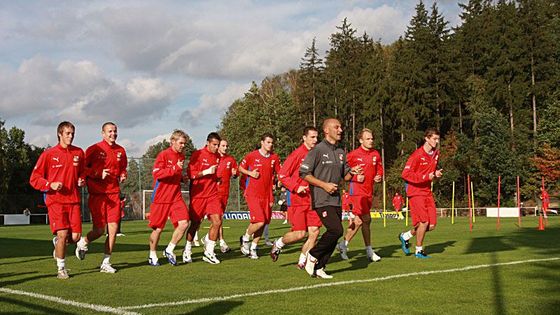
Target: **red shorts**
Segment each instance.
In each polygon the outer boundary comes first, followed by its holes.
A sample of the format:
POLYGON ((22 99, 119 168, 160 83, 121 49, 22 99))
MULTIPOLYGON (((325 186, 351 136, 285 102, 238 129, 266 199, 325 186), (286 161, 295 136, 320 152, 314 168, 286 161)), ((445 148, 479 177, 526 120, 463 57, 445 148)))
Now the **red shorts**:
POLYGON ((222 210, 222 213, 225 212, 227 206, 229 195, 219 195, 220 202, 222 210))
POLYGON ((111 194, 90 194, 88 200, 88 204, 91 214, 93 225, 98 228, 103 228, 109 223, 119 223, 121 218, 120 195, 119 193, 113 193, 111 194))
POLYGON ((70 204, 66 204, 54 203, 48 206, 48 215, 51 231, 54 235, 59 230, 69 230, 70 233, 82 233, 82 222, 80 205, 78 203, 70 204))
POLYGON ((192 221, 197 222, 201 222, 205 215, 210 215, 214 214, 223 215, 222 205, 219 196, 207 198, 190 198, 189 216, 192 221))
POLYGON ((179 221, 189 220, 188 208, 183 200, 180 200, 173 203, 155 203, 151 204, 150 209, 150 213, 149 222, 148 226, 154 229, 158 228, 163 229, 165 226, 168 218, 170 218, 175 228, 177 227, 179 221))
POLYGON ((424 196, 416 196, 410 197, 409 202, 409 206, 411 213, 413 226, 415 226, 421 222, 427 222, 431 225, 435 226, 437 223, 437 219, 435 202, 431 194, 424 196))
POLYGON ((297 206, 292 206, 288 207, 288 214, 289 220, 292 226, 291 231, 307 231, 307 228, 311 226, 319 227, 323 225, 316 211, 312 210, 310 205, 299 205, 297 206))
POLYGON ((368 215, 370 214, 370 211, 372 207, 372 197, 364 196, 349 196, 349 202, 351 205, 352 213, 357 216, 368 215))
POLYGON ((250 223, 259 223, 264 222, 265 224, 269 224, 271 219, 272 213, 270 203, 270 198, 260 198, 256 197, 246 196, 246 200, 250 213, 250 223))

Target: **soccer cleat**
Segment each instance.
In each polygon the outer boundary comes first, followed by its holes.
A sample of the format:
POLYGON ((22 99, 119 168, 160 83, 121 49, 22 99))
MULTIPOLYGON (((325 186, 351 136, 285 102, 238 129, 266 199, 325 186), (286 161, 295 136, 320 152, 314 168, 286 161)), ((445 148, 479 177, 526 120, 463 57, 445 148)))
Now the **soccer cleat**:
POLYGON ((423 250, 421 251, 420 251, 416 253, 415 252, 415 257, 418 258, 422 259, 431 258, 431 256, 427 255, 423 250))
POLYGON ((174 253, 170 253, 165 250, 163 251, 163 255, 168 261, 171 265, 176 266, 177 264, 176 257, 174 253))
POLYGON ((273 262, 276 262, 278 259, 281 252, 281 249, 276 246, 276 244, 273 244, 273 245, 270 252, 270 257, 271 257, 273 262))
POLYGON ((259 257, 257 253, 257 250, 256 249, 252 249, 251 248, 250 253, 248 257, 251 259, 255 259, 253 260, 259 259, 259 257))
POLYGON ((125 236, 125 234, 123 233, 117 233, 116 236, 119 237, 125 236))
POLYGON ((227 253, 231 251, 231 249, 225 242, 220 245, 220 249, 222 253, 227 253))
POLYGON ((211 264, 219 264, 220 262, 220 260, 218 260, 215 254, 210 252, 206 252, 205 250, 203 257, 203 260, 211 264))
POLYGON ((403 252, 405 255, 409 255, 410 254, 409 245, 409 241, 404 239, 402 233, 400 233, 398 237, 398 238, 401 243, 401 248, 403 252))
POLYGON ((305 268, 306 263, 304 262, 300 262, 296 265, 296 269, 297 268, 300 270, 304 270, 305 268))
POLYGON ((319 269, 315 270, 314 276, 317 278, 324 279, 332 279, 333 277, 332 275, 328 275, 324 270, 324 268, 319 269))
POLYGON ((243 240, 243 236, 241 236, 240 239, 240 249, 242 254, 246 256, 250 255, 250 242, 247 242, 243 240))
POLYGON ((116 273, 116 269, 111 266, 111 264, 107 263, 102 263, 100 267, 100 272, 105 273, 116 273))
POLYGON ((341 259, 346 260, 350 259, 349 258, 347 254, 347 250, 348 250, 347 246, 342 243, 345 241, 341 241, 341 242, 337 244, 337 249, 340 253, 341 259))
POLYGON ((150 266, 154 266, 155 267, 160 266, 160 265, 157 258, 156 259, 152 259, 150 256, 148 259, 148 262, 150 266))
POLYGON ((182 258, 183 259, 183 263, 192 263, 192 252, 190 251, 183 251, 182 258))
POLYGON ((86 246, 81 246, 77 244, 76 243, 76 248, 75 253, 76 257, 80 260, 84 260, 85 258, 86 253, 88 250, 87 244, 86 246))
POLYGON ((308 253, 306 262, 305 267, 304 267, 307 273, 311 276, 313 276, 315 271, 315 266, 317 262, 317 259, 308 253))
POLYGON ((371 250, 371 252, 368 251, 367 253, 368 259, 370 262, 377 262, 381 260, 381 257, 376 254, 375 251, 371 250))
POLYGON ((57 274, 57 278, 60 279, 68 279, 69 277, 67 270, 64 268, 60 269, 59 269, 57 274))
POLYGON ((274 245, 273 242, 269 241, 271 240, 266 240, 265 243, 266 246, 273 246, 274 245))

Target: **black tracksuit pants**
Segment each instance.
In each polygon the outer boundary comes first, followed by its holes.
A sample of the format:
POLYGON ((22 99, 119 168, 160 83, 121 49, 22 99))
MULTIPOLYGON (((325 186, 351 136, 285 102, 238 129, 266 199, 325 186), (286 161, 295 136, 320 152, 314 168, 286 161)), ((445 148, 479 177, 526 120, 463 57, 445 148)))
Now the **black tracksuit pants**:
POLYGON ((340 206, 327 206, 315 209, 321 220, 323 225, 326 228, 326 232, 322 234, 321 238, 317 243, 314 248, 309 251, 310 255, 317 259, 317 263, 314 270, 317 270, 325 267, 335 249, 339 239, 343 235, 342 216, 342 211, 340 206))

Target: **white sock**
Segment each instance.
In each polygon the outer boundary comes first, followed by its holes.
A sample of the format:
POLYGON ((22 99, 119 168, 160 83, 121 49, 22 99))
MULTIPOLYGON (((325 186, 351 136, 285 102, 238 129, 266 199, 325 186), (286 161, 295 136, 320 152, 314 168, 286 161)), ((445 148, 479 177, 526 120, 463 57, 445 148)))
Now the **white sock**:
POLYGON ((199 237, 198 239, 198 232, 199 231, 195 232, 194 239, 194 241, 198 241, 199 237))
POLYGON ((210 241, 209 236, 210 235, 206 234, 203 239, 204 242, 206 242, 210 241))
POLYGON ((302 264, 305 263, 306 259, 306 254, 302 253, 300 253, 299 260, 298 259, 298 264, 302 264))
POLYGON ((250 235, 246 232, 243 236, 243 241, 245 242, 249 242, 250 240, 250 235))
POLYGON ((77 247, 83 248, 87 248, 88 243, 87 242, 85 237, 81 237, 77 244, 79 246, 77 247))
POLYGON ((402 233, 403 240, 404 239, 406 241, 412 238, 413 236, 411 232, 412 231, 408 231, 404 233, 402 233))
POLYGON ((423 249, 423 247, 421 246, 416 246, 416 250, 415 253, 418 253, 422 251, 423 249))
POLYGON ((254 242, 251 242, 250 249, 252 250, 256 250, 257 248, 257 246, 258 244, 254 242))
POLYGON ((344 246, 347 247, 349 242, 348 240, 344 239, 343 242, 344 246))
POLYGON ((220 246, 224 246, 227 245, 227 244, 224 239, 220 239, 219 244, 220 242, 220 246))
POLYGON ((173 253, 174 250, 176 246, 176 244, 170 242, 166 248, 165 251, 169 253, 173 253))
POLYGON ((64 258, 60 259, 62 258, 56 258, 56 262, 57 264, 58 270, 64 269, 65 267, 65 260, 64 258))
POLYGON ((111 255, 109 255, 105 254, 103 259, 102 264, 110 264, 110 261, 111 255))
POLYGON ((210 253, 214 253, 215 246, 216 242, 211 240, 207 240, 206 243, 206 251, 210 253))
POLYGON ((184 251, 187 252, 191 252, 192 250, 192 241, 187 241, 185 247, 184 251))
POLYGON ((284 247, 282 246, 286 246, 285 245, 283 242, 283 238, 281 237, 277 239, 275 243, 277 248, 281 248, 280 249, 284 247))
POLYGON ((152 259, 156 261, 158 260, 157 254, 156 251, 150 251, 149 256, 152 259))
POLYGON ((367 253, 373 252, 373 250, 371 246, 366 246, 365 248, 367 253))

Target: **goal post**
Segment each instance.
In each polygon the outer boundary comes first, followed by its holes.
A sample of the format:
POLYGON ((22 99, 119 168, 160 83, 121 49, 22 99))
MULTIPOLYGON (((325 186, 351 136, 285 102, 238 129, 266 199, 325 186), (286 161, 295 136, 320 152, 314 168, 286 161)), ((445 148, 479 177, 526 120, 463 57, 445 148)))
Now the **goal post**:
MULTIPOLYGON (((151 204, 153 190, 143 190, 142 193, 142 219, 145 220, 146 218, 146 212, 147 214, 151 204)), ((189 191, 186 191, 182 190, 181 192, 183 199, 187 204, 188 206, 189 200, 189 191)))

